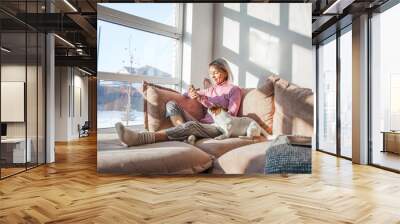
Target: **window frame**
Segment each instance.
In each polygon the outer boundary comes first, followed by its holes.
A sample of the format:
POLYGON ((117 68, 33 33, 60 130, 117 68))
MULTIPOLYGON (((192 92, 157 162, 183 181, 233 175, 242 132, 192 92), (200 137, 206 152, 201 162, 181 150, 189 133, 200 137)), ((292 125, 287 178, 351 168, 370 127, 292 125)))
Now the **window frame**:
MULTIPOLYGON (((338 129, 338 134, 340 134, 339 141, 340 146, 338 146, 338 151, 341 158, 346 158, 344 159, 352 160, 353 155, 349 156, 343 154, 343 149, 342 132, 343 128, 342 107, 342 102, 346 100, 344 96, 342 95, 343 93, 342 83, 344 82, 342 77, 344 77, 345 76, 343 67, 342 66, 343 59, 342 55, 348 53, 347 51, 341 51, 343 50, 341 42, 342 43, 343 42, 342 38, 345 34, 349 33, 353 36, 353 27, 352 23, 350 23, 339 31, 340 32, 340 36, 338 38, 339 44, 339 48, 337 51, 338 56, 338 60, 337 65, 339 69, 339 82, 337 83, 339 92, 338 94, 339 98, 338 103, 340 104, 337 111, 338 115, 337 120, 340 124, 338 125, 339 131, 338 129)), ((351 60, 351 65, 353 68, 353 63, 351 60)), ((353 150, 351 147, 351 152, 352 154, 353 150)), ((351 46, 353 46, 353 44, 351 41, 351 46)), ((352 56, 352 49, 350 49, 352 56)), ((351 110, 352 112, 353 108, 353 106, 351 110)), ((353 123, 353 121, 351 125, 352 127, 353 123)), ((351 134, 351 138, 352 140, 352 136, 351 134)))
POLYGON ((100 3, 97 7, 98 13, 97 19, 109 22, 128 27, 145 31, 158 34, 163 36, 167 36, 176 39, 180 39, 182 36, 182 29, 183 25, 182 20, 183 10, 182 3, 174 3, 177 4, 176 21, 176 27, 161 23, 148 19, 134 15, 104 6, 100 3))
POLYGON ((341 39, 340 39, 342 35, 348 32, 352 32, 352 21, 341 28, 331 35, 321 40, 316 43, 316 76, 316 88, 317 90, 316 97, 317 98, 316 105, 316 151, 317 151, 332 155, 337 157, 346 159, 352 161, 352 158, 342 155, 341 151, 341 122, 340 115, 341 93, 340 86, 341 78, 340 80, 341 74, 341 67, 340 60, 341 62, 340 43, 341 39), (336 152, 333 153, 320 148, 319 137, 319 132, 322 130, 319 130, 319 122, 321 122, 319 117, 320 103, 318 99, 319 95, 321 90, 319 84, 319 75, 320 77, 319 68, 319 49, 322 45, 326 44, 331 41, 336 41, 336 102, 336 152))
POLYGON ((368 131, 368 146, 367 144, 368 150, 367 154, 368 156, 368 165, 379 168, 385 170, 397 173, 400 173, 400 170, 396 169, 374 162, 374 155, 373 126, 373 109, 372 111, 373 105, 373 97, 374 89, 372 84, 373 80, 374 73, 373 66, 374 66, 373 61, 373 57, 374 53, 373 48, 373 44, 374 38, 373 34, 374 28, 372 20, 379 14, 381 14, 395 6, 400 4, 397 0, 389 0, 372 11, 368 12, 367 27, 368 51, 368 56, 367 54, 368 61, 367 66, 368 66, 367 70, 368 80, 367 86, 368 90, 368 97, 367 101, 368 103, 367 107, 368 107, 367 113, 368 125, 367 127, 368 131))
MULTIPOLYGON (((176 26, 172 26, 161 23, 114 9, 105 6, 101 4, 97 4, 97 20, 101 20, 105 22, 111 23, 129 28, 151 33, 166 37, 171 38, 177 41, 175 71, 174 78, 168 78, 131 74, 120 74, 111 72, 99 71, 97 72, 98 80, 111 81, 119 81, 133 83, 138 83, 146 81, 156 84, 168 84, 177 86, 177 88, 181 89, 182 81, 182 60, 183 38, 183 13, 184 3, 176 3, 177 7, 175 19, 176 21, 176 26)), ((112 128, 98 128, 108 134, 112 128)), ((133 125, 132 128, 139 128, 143 125, 133 125)))
POLYGON ((167 82, 169 84, 180 85, 182 76, 182 56, 183 34, 183 3, 177 3, 176 22, 177 26, 175 27, 167 25, 120 11, 106 7, 100 4, 97 5, 98 15, 97 20, 101 20, 107 22, 112 23, 134 29, 159 35, 174 39, 178 42, 176 51, 177 59, 175 63, 176 73, 174 78, 160 78, 141 75, 123 75, 116 73, 98 71, 98 78, 102 80, 109 80, 135 82, 147 80, 156 84, 163 84, 167 82))
POLYGON ((317 92, 316 96, 317 100, 316 107, 316 112, 317 120, 316 125, 317 129, 316 140, 316 150, 332 155, 337 156, 338 154, 338 122, 337 124, 338 116, 338 102, 339 98, 338 93, 338 75, 339 71, 338 64, 338 53, 339 43, 338 38, 340 38, 340 35, 337 31, 336 33, 319 42, 316 48, 316 78, 317 92), (336 132, 335 141, 335 152, 331 152, 328 150, 320 148, 320 143, 321 131, 319 126, 322 121, 320 118, 319 113, 321 110, 320 106, 321 102, 319 97, 321 96, 320 90, 320 78, 321 80, 320 74, 321 64, 319 63, 321 58, 321 47, 328 44, 334 42, 335 42, 335 95, 336 93, 335 100, 335 134, 336 132))

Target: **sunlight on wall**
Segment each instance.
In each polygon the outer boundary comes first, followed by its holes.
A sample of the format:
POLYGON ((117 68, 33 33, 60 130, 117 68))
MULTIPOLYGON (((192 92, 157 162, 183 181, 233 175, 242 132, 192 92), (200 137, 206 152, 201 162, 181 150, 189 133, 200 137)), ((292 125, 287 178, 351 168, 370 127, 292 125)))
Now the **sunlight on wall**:
POLYGON ((230 5, 222 4, 215 4, 214 11, 214 34, 213 57, 223 57, 235 63, 238 68, 238 73, 234 75, 234 83, 244 86, 246 83, 246 71, 250 72, 257 77, 262 77, 274 74, 278 75, 284 79, 299 85, 307 84, 301 87, 315 88, 315 74, 313 74, 312 57, 311 23, 305 21, 311 21, 311 4, 300 4, 296 7, 291 8, 291 18, 289 19, 289 9, 292 3, 240 3, 240 12, 229 9, 235 6, 238 10, 239 4, 230 5), (303 48, 295 47, 295 54, 292 51, 294 43, 303 48), (289 29, 289 20, 297 20, 291 23, 291 27, 294 31, 289 29), (297 65, 292 65, 292 59, 296 60, 297 65))
POLYGON ((240 3, 224 3, 224 5, 223 3, 224 7, 235 11, 240 12, 240 3))
POLYGON ((226 60, 228 63, 232 73, 233 78, 232 76, 231 79, 232 77, 231 82, 232 82, 236 85, 239 85, 239 80, 238 73, 239 75, 239 70, 237 65, 233 63, 228 60, 226 60))
POLYGON ((297 4, 291 3, 293 4, 289 4, 289 30, 296 32, 307 37, 311 37, 312 23, 308 22, 308 23, 304 22, 304 18, 308 18, 311 14, 311 7, 309 7, 309 5, 302 3, 297 4))
POLYGON ((225 17, 223 19, 223 46, 229 49, 238 54, 239 54, 239 28, 239 24, 238 22, 225 17))
MULTIPOLYGON (((247 7, 247 13, 248 15, 274 25, 279 26, 280 24, 280 4, 275 4, 271 3, 271 4, 250 3, 247 7)), ((301 24, 302 20, 300 20, 301 24)))
POLYGON ((256 88, 258 84, 259 80, 259 78, 251 73, 250 72, 246 72, 246 78, 245 87, 248 88, 256 88))
POLYGON ((279 43, 279 39, 276 37, 266 33, 254 28, 250 28, 249 39, 249 60, 254 63, 263 68, 268 68, 268 70, 274 73, 279 73, 279 60, 280 54, 279 43))
POLYGON ((312 50, 303 47, 295 44, 293 44, 292 47, 292 82, 293 82, 301 86, 309 86, 313 85, 313 84, 312 80, 306 79, 304 78, 306 73, 307 74, 311 74, 313 73, 313 69, 312 64, 310 60, 306 60, 312 57, 312 50))

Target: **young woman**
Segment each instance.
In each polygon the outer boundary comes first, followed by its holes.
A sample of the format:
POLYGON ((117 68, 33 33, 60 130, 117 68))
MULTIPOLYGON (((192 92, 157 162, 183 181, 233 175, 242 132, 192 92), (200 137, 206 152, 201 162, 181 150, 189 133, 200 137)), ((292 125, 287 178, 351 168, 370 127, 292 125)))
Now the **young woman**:
MULTIPOLYGON (((137 132, 124 127, 121 122, 115 125, 120 141, 129 146, 148 144, 162 141, 175 140, 186 140, 191 134, 199 138, 213 138, 222 134, 215 126, 211 125, 213 120, 210 114, 206 113, 204 118, 197 120, 192 117, 177 104, 173 101, 169 101, 166 105, 166 115, 171 121, 174 127, 154 132, 137 132)), ((231 72, 228 64, 224 59, 220 58, 213 61, 209 64, 209 76, 213 82, 212 86, 206 89, 198 91, 190 87, 187 97, 198 100, 204 107, 209 108, 215 105, 218 105, 228 109, 228 112, 233 116, 237 116, 241 101, 241 89, 230 82, 231 72)))

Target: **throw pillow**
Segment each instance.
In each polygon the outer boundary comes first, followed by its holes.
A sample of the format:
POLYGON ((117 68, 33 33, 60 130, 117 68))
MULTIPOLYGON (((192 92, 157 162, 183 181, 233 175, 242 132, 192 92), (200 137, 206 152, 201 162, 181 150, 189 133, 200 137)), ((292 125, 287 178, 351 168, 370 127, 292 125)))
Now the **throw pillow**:
POLYGON ((288 135, 292 135, 313 136, 313 110, 314 112, 313 94, 312 90, 307 88, 302 88, 290 83, 285 80, 281 79, 274 83, 274 100, 275 110, 273 118, 273 134, 276 135, 284 134, 288 135))
POLYGON ((274 76, 269 76, 266 80, 262 80, 256 89, 242 89, 242 101, 241 106, 239 110, 239 116, 245 116, 249 117, 253 119, 260 124, 260 126, 266 130, 270 134, 272 134, 273 125, 274 105, 274 83, 279 79, 274 76))
POLYGON ((143 89, 145 101, 144 109, 145 111, 145 128, 150 131, 156 131, 171 127, 173 126, 169 119, 165 118, 165 106, 168 101, 173 100, 177 102, 182 108, 195 118, 199 120, 204 116, 203 111, 203 106, 197 101, 184 96, 177 91, 156 85, 148 83, 144 83, 143 89))

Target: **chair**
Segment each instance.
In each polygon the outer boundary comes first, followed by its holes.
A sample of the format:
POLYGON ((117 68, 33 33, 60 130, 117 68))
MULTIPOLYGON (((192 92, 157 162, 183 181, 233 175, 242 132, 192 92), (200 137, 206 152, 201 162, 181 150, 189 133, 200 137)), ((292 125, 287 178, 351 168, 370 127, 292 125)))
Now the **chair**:
POLYGON ((83 137, 87 137, 89 134, 90 125, 89 121, 85 121, 85 123, 80 127, 79 123, 78 126, 79 138, 83 137))

